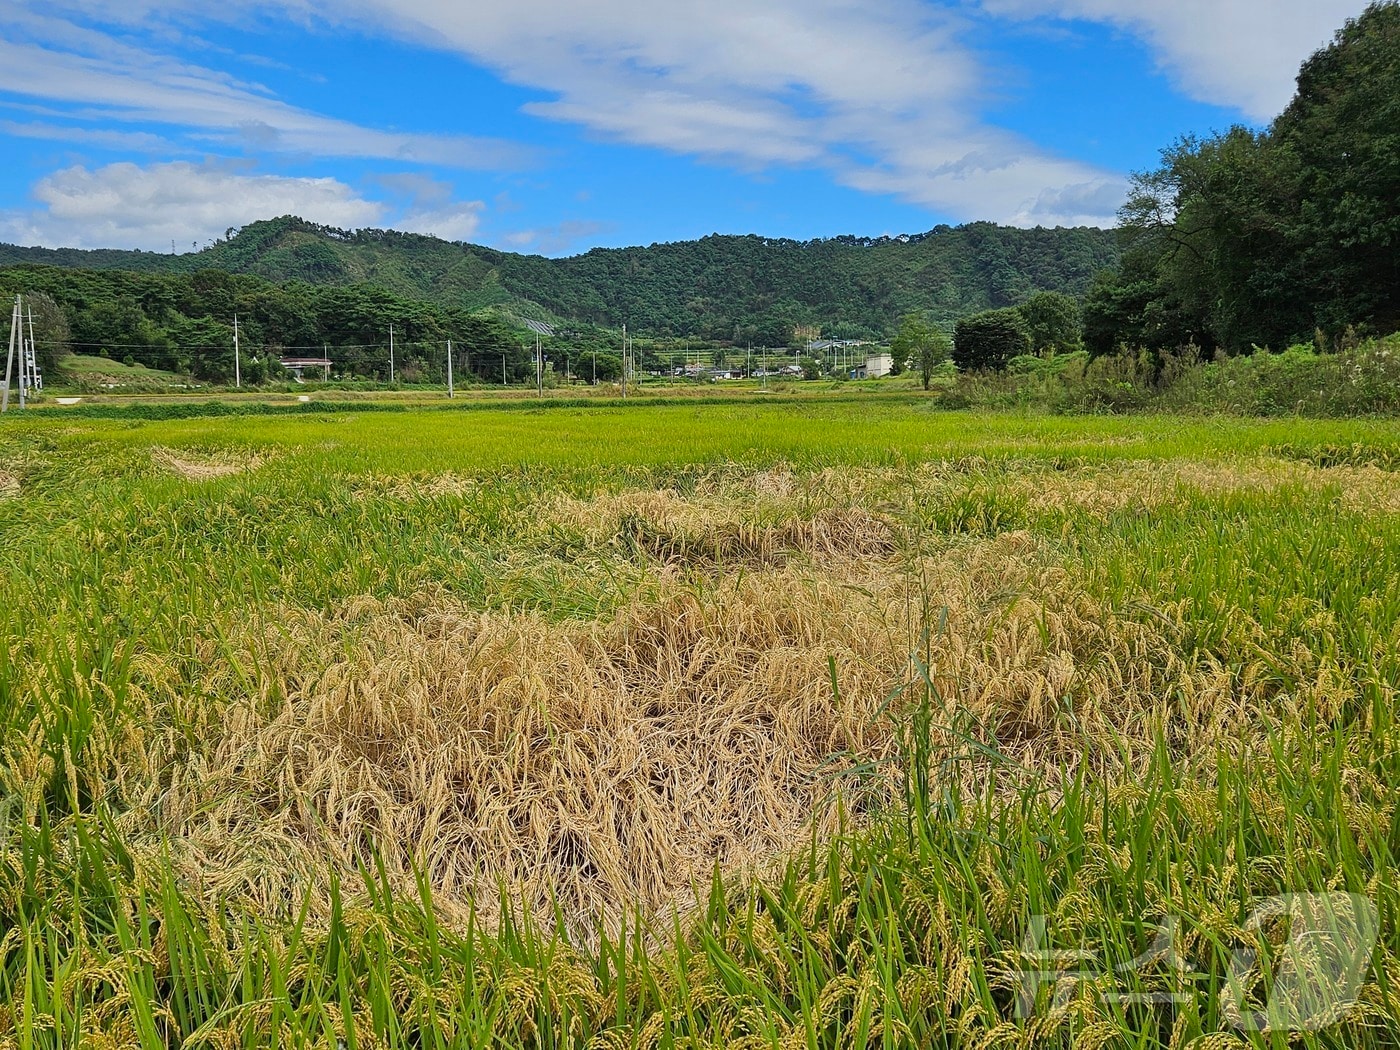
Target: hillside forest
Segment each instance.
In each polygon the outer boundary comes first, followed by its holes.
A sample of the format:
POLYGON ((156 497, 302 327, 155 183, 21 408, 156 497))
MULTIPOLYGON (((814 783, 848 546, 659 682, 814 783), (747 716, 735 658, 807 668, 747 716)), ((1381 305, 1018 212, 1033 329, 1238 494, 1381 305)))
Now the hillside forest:
POLYGON ((329 229, 286 217, 251 225, 201 252, 181 256, 133 252, 0 248, 0 294, 40 293, 51 302, 40 339, 50 357, 69 348, 216 380, 232 374, 232 323, 239 317, 243 347, 265 348, 264 357, 330 355, 344 373, 387 379, 389 328, 392 324, 409 372, 431 372, 448 338, 468 353, 467 369, 486 381, 500 381, 503 354, 508 375, 518 379, 530 371, 534 337, 525 320, 544 322, 556 330, 548 349, 617 352, 622 324, 636 337, 640 365, 660 351, 715 350, 746 346, 784 348, 814 337, 881 339, 904 312, 926 311, 945 326, 966 313, 1016 303, 1042 288, 1079 296, 1118 253, 1113 233, 1094 229, 1019 230, 982 223, 899 239, 794 241, 728 236, 639 248, 598 249, 567 260, 524 256, 393 231, 329 229))

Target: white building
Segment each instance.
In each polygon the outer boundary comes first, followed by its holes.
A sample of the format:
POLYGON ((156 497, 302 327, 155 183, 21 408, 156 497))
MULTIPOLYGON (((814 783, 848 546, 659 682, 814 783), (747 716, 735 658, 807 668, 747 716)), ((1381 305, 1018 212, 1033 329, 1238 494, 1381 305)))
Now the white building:
POLYGON ((881 378, 890 375, 893 370, 893 354, 887 353, 868 354, 863 366, 857 366, 851 370, 851 379, 881 378))

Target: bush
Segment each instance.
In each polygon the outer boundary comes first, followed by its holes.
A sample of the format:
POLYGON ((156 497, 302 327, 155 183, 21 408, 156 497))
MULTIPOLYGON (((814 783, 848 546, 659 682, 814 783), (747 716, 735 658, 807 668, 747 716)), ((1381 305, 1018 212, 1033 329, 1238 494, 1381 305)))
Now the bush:
POLYGON ((1214 376, 1245 412, 1262 415, 1299 414, 1326 416, 1390 413, 1400 410, 1400 340, 1394 339, 1363 344, 1356 349, 1333 354, 1318 354, 1308 347, 1296 347, 1280 354, 1257 354, 1217 364, 1214 376))
POLYGON ((1082 412, 1123 412, 1147 407, 1157 389, 1157 364, 1149 353, 1142 351, 1135 355, 1125 354, 1100 356, 1064 373, 1066 391, 1070 405, 1082 412))

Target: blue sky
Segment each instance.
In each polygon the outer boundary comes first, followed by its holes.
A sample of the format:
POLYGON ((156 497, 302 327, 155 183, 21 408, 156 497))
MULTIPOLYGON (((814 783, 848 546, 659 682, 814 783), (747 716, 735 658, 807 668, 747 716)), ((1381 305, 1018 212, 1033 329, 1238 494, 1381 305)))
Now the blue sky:
POLYGON ((546 255, 739 231, 786 237, 896 234, 978 219, 1025 225, 1111 224, 1129 172, 1152 166, 1158 150, 1182 134, 1266 122, 1287 102, 1298 63, 1365 6, 1363 0, 791 0, 490 0, 36 0, 0 0, 0 240, 16 243, 188 251, 244 223, 289 212, 332 225, 393 227, 546 255))

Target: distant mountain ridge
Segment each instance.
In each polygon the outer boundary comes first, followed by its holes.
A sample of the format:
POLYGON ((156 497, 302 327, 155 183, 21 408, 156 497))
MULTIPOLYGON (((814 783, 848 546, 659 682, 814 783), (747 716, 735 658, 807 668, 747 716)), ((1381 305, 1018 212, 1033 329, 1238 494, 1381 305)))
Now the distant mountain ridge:
POLYGON ((151 273, 190 273, 211 269, 258 276, 279 284, 296 281, 333 286, 374 285, 398 295, 463 309, 502 307, 522 317, 613 327, 626 323, 639 332, 776 343, 796 325, 813 325, 837 336, 885 334, 901 314, 921 308, 943 322, 980 309, 1014 304, 1039 289, 1082 295, 1097 272, 1116 265, 1120 254, 1114 231, 1091 228, 1021 229, 978 223, 898 237, 841 237, 803 242, 750 235, 714 235, 697 240, 616 249, 600 248, 569 258, 545 258, 388 230, 341 230, 287 216, 250 224, 200 252, 178 255, 140 251, 27 248, 0 244, 0 266, 35 265, 151 273))

